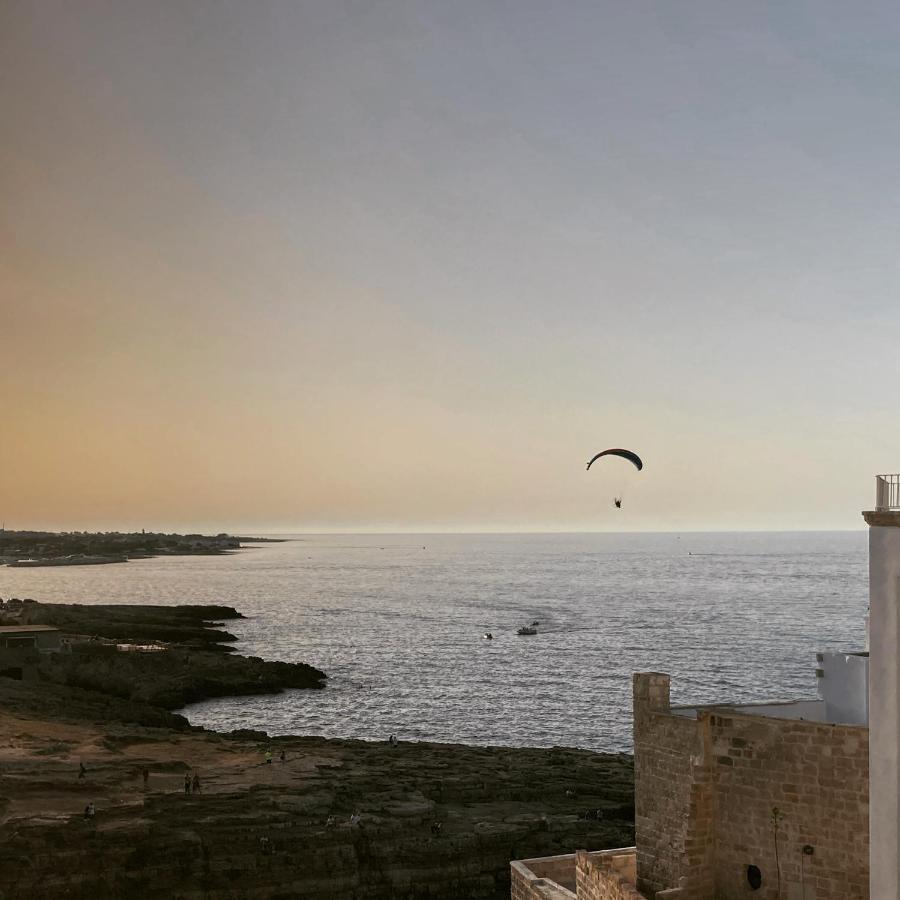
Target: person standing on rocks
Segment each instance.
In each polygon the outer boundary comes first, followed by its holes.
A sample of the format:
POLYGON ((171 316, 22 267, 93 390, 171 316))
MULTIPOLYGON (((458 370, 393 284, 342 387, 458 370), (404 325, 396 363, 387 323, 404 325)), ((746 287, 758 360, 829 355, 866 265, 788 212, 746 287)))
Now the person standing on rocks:
POLYGON ((191 780, 190 775, 186 773, 184 777, 184 793, 189 796, 191 792, 191 780))
POLYGON ((286 754, 284 749, 282 748, 280 752, 279 757, 281 763, 285 763, 286 761, 286 754))
POLYGON ((267 749, 265 752, 265 761, 268 765, 272 763, 272 754, 271 749, 267 749))
POLYGON ((192 784, 192 789, 194 794, 201 794, 201 784, 199 774, 195 773, 193 777, 192 784))
POLYGON ((78 778, 83 780, 86 776, 86 768, 84 765, 83 761, 79 763, 79 771, 78 778))

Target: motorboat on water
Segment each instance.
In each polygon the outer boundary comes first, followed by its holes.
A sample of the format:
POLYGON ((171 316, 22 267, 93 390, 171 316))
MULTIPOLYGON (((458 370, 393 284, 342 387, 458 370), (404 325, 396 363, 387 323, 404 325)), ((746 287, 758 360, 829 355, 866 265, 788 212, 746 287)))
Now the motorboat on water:
POLYGON ((530 626, 523 626, 516 630, 517 635, 524 636, 535 635, 538 633, 536 627, 530 626))
POLYGON ((493 636, 491 632, 487 632, 483 634, 483 639, 488 640, 493 640, 493 636))

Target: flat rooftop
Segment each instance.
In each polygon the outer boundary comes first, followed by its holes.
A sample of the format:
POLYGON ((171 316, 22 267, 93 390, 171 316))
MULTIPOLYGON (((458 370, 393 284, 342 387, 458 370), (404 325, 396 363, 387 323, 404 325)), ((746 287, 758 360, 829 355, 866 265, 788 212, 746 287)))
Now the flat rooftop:
POLYGON ((0 634, 34 633, 39 632, 58 632, 60 629, 54 626, 44 625, 14 625, 12 626, 0 626, 0 634))

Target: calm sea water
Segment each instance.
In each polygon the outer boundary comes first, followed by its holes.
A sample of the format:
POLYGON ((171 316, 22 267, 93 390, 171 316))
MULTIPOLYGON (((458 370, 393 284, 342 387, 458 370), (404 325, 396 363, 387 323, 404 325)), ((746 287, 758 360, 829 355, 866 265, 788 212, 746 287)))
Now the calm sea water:
POLYGON ((307 661, 330 675, 327 690, 209 701, 185 710, 192 722, 220 729, 259 728, 271 732, 382 739, 392 732, 405 739, 528 746, 565 745, 607 750, 630 748, 631 673, 646 669, 672 674, 674 702, 747 701, 815 696, 815 652, 863 647, 867 592, 866 533, 843 533, 306 536, 285 543, 260 545, 231 556, 152 559, 111 566, 0 570, 0 595, 62 602, 221 603, 235 606, 250 618, 227 625, 240 639, 238 651, 271 659, 307 661), (519 638, 515 628, 538 620, 539 635, 519 638))

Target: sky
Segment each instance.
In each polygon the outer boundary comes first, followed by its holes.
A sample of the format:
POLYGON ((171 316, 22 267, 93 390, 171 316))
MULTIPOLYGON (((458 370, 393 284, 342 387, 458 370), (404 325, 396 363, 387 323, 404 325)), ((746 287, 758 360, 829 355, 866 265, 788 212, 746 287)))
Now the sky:
POLYGON ((900 470, 900 327, 898 229, 900 169, 900 8, 888 2, 601 2, 383 0, 379 2, 172 2, 6 0, 0 6, 0 353, 3 365, 0 516, 8 528, 312 531, 625 531, 859 528, 874 499, 873 474, 900 470), (639 476, 618 459, 585 471, 587 458, 608 446, 634 448, 646 461, 639 476))

